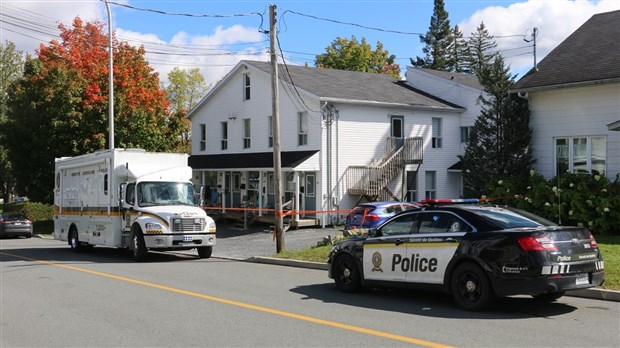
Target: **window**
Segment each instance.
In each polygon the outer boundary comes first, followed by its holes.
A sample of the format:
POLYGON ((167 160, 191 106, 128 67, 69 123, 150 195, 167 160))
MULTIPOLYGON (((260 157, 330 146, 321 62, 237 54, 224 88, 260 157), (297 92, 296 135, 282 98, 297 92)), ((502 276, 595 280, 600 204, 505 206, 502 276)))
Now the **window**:
POLYGON ((222 150, 226 150, 227 149, 228 141, 228 122, 221 122, 221 148, 222 150))
POLYGON ((273 147, 273 118, 272 116, 268 116, 268 147, 271 148, 273 147))
POLYGON ((250 93, 251 87, 250 78, 249 74, 245 73, 244 75, 243 73, 243 100, 249 100, 250 98, 250 93))
POLYGON ((395 138, 403 138, 404 136, 404 117, 402 116, 391 116, 391 136, 395 138))
POLYGON ((309 174, 307 175, 306 176, 306 182, 305 189, 304 187, 306 197, 315 197, 315 175, 311 175, 309 174))
POLYGON ((461 135, 461 143, 468 143, 473 135, 473 134, 475 131, 475 127, 471 126, 467 126, 469 127, 460 127, 461 135))
POLYGON ((581 137, 559 138, 555 138, 555 166, 554 171, 556 175, 567 172, 588 174, 605 175, 606 169, 606 138, 603 136, 595 137, 581 137))
POLYGON ((109 183, 108 174, 104 174, 103 179, 104 191, 104 195, 106 195, 107 197, 109 190, 109 183))
POLYGON ((387 236, 394 235, 411 234, 417 218, 419 214, 411 213, 413 214, 405 214, 392 220, 381 228, 381 235, 387 236))
POLYGON ((308 141, 308 114, 305 112, 299 112, 298 115, 298 146, 307 145, 308 141))
POLYGON ((407 171, 406 174, 406 181, 407 197, 407 201, 410 202, 415 202, 418 200, 417 195, 417 171, 407 171))
POLYGON ((447 212, 427 212, 422 214, 420 225, 418 233, 429 233, 452 232, 467 232, 472 231, 472 227, 459 218, 447 212))
POLYGON ((267 177, 267 184, 268 194, 275 194, 275 184, 274 175, 273 173, 269 173, 267 177))
POLYGON ((440 118, 432 118, 432 148, 442 148, 442 119, 440 118))
POLYGON ((436 172, 434 171, 429 171, 425 172, 425 184, 426 188, 425 195, 425 199, 435 199, 436 197, 436 172))
POLYGON ((240 192, 241 184, 241 177, 240 173, 233 173, 233 192, 240 192))
POLYGON ((200 124, 200 151, 205 151, 206 149, 206 125, 204 124, 200 124))
POLYGON ((244 119, 244 133, 243 144, 243 148, 246 149, 250 148, 251 144, 251 119, 244 119))

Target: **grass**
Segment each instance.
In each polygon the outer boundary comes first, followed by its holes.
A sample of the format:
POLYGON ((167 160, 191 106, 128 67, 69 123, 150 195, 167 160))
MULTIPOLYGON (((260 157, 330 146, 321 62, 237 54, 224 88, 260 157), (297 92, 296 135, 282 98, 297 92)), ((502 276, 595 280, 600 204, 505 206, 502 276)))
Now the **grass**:
MULTIPOLYGON (((620 291, 620 236, 596 236, 596 239, 603 256, 605 263, 605 281, 601 288, 620 291)), ((325 263, 331 246, 322 246, 320 247, 312 247, 297 251, 284 251, 278 254, 272 255, 272 257, 286 259, 290 259, 306 261, 321 262, 325 263)))

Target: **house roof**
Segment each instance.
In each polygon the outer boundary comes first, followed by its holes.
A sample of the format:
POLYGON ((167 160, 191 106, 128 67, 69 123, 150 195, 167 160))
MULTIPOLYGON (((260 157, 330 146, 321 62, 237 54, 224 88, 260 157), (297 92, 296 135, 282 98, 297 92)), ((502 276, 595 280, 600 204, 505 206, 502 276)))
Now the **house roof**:
POLYGON ((620 81, 620 63, 618 57, 620 57, 620 10, 594 15, 545 57, 538 65, 538 69, 532 69, 517 82, 513 88, 513 92, 522 92, 539 89, 575 85, 598 83, 608 81, 620 81))
POLYGON ((470 74, 442 71, 431 69, 424 68, 414 67, 414 71, 417 70, 422 71, 428 74, 432 75, 464 85, 480 90, 484 90, 484 86, 480 83, 478 78, 476 75, 470 74))
MULTIPOLYGON (((317 96, 323 101, 356 102, 368 103, 391 104, 424 108, 457 109, 463 109, 460 106, 453 104, 407 85, 406 83, 386 74, 370 73, 311 67, 279 64, 279 74, 281 79, 288 80, 289 73, 295 86, 317 96)), ((271 64, 267 62, 253 61, 241 61, 267 73, 271 75, 271 64)))
MULTIPOLYGON (((229 170, 240 169, 258 169, 267 168, 271 169, 274 167, 273 160, 273 152, 263 152, 259 153, 244 153, 224 154, 202 155, 193 155, 189 156, 188 163, 194 170, 203 169, 225 169, 229 170)), ((281 152, 281 168, 294 168, 298 166, 318 152, 318 150, 311 150, 309 151, 285 151, 281 152)))

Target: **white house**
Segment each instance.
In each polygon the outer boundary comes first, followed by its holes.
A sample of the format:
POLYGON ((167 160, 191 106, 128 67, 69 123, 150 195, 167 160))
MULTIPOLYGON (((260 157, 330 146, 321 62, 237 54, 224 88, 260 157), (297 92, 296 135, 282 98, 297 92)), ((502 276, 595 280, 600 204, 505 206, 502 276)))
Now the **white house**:
POLYGON ((549 179, 562 172, 583 173, 591 173, 603 175, 614 181, 620 172, 620 99, 620 10, 594 15, 543 59, 538 66, 530 71, 519 80, 514 87, 514 92, 529 100, 531 115, 530 126, 533 130, 532 143, 535 170, 549 179))
MULTIPOLYGON (((295 66, 279 65, 280 124, 284 201, 292 201, 292 210, 301 212, 292 219, 297 226, 309 218, 313 224, 336 224, 356 203, 366 200, 402 200, 417 201, 426 198, 457 198, 463 190, 457 155, 462 153, 467 133, 479 111, 476 101, 482 89, 462 82, 459 75, 442 76, 423 69, 410 69, 407 73, 409 82, 399 81, 387 75, 295 66)), ((242 206, 256 208, 258 217, 269 215, 274 201, 271 66, 267 62, 241 61, 215 86, 187 116, 192 122, 192 153, 190 160, 196 182, 211 187, 215 192, 212 203, 229 213, 242 206)))

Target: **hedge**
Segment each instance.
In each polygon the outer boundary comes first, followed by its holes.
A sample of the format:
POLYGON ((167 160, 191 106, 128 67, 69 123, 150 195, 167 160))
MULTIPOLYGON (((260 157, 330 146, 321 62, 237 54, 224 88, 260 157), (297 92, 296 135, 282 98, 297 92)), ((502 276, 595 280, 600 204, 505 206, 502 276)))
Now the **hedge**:
POLYGON ((492 203, 512 206, 526 210, 562 225, 586 227, 595 234, 620 235, 620 176, 612 183, 604 176, 599 175, 564 173, 547 181, 538 173, 531 171, 529 179, 525 182, 511 178, 499 179, 488 184, 485 190, 486 194, 483 199, 492 203))

